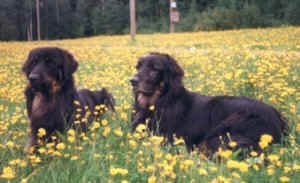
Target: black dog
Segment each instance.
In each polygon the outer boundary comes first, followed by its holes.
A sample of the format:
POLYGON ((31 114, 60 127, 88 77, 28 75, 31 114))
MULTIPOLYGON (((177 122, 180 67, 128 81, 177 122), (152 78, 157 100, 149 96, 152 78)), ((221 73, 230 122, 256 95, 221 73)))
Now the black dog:
POLYGON ((108 108, 114 110, 114 100, 111 94, 104 89, 94 92, 84 89, 76 91, 74 84, 73 73, 77 70, 78 64, 73 57, 68 51, 55 47, 44 47, 34 49, 30 52, 27 59, 24 64, 22 69, 29 81, 25 91, 27 112, 30 120, 30 129, 31 129, 29 141, 26 147, 35 146, 38 144, 38 138, 37 134, 39 128, 44 128, 47 133, 40 139, 46 142, 55 131, 62 132, 69 127, 73 127, 85 131, 88 125, 93 119, 97 117, 108 108), (95 108, 100 109, 94 113, 95 108), (77 125, 73 121, 79 121, 77 125))
POLYGON ((184 72, 172 57, 166 54, 158 53, 151 53, 140 58, 136 67, 137 73, 131 80, 135 99, 134 108, 134 112, 132 116, 132 129, 134 130, 138 124, 148 121, 147 125, 149 129, 157 134, 163 135, 171 142, 173 142, 173 136, 182 137, 185 141, 187 147, 190 151, 195 147, 204 147, 211 152, 217 151, 219 147, 224 145, 229 148, 226 144, 231 140, 237 142, 237 148, 250 149, 260 152, 261 150, 258 144, 261 134, 270 134, 273 138, 273 142, 279 142, 286 128, 286 123, 276 109, 262 102, 249 99, 245 97, 221 96, 204 96, 193 92, 187 91, 183 85, 182 80, 184 72), (154 109, 150 110, 149 106, 154 106, 154 109))

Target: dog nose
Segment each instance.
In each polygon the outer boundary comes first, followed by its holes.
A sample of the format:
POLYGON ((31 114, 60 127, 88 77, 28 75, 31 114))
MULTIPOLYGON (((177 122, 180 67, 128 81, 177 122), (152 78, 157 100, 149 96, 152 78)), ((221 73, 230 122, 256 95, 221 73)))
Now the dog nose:
POLYGON ((135 76, 131 78, 130 81, 133 86, 137 86, 138 82, 138 78, 135 76))
POLYGON ((39 80, 40 80, 40 75, 32 73, 29 75, 29 78, 30 82, 34 83, 35 82, 39 80))

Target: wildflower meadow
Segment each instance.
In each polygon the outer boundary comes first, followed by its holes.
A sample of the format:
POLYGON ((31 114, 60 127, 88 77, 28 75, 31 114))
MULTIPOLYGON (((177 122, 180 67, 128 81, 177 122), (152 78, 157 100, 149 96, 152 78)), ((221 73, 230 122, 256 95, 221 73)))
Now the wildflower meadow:
MULTIPOLYGON (((193 182, 208 182, 212 183, 231 182, 235 183, 248 182, 299 182, 300 176, 300 27, 283 27, 282 28, 250 29, 221 31, 163 34, 137 35, 136 41, 131 41, 129 35, 111 36, 101 36, 66 40, 31 42, 0 42, 0 182, 43 183, 81 182, 126 183, 159 183, 176 182, 180 183, 193 182), (261 137, 260 145, 266 151, 259 155, 255 152, 251 152, 245 159, 238 158, 237 153, 222 148, 212 157, 208 158, 199 151, 188 152, 181 139, 177 139, 173 145, 165 144, 163 138, 147 132, 144 126, 139 126, 135 132, 131 132, 130 125, 133 98, 129 79, 135 72, 135 66, 138 58, 150 51, 163 52, 174 56, 185 72, 184 83, 188 89, 207 95, 227 95, 246 96, 263 101, 276 107, 285 117, 289 124, 289 131, 281 144, 270 145, 272 137, 265 135, 261 137), (31 49, 40 46, 56 46, 69 50, 80 64, 75 76, 75 83, 78 88, 98 89, 104 87, 108 89, 114 96, 116 100, 116 111, 105 114, 102 119, 96 120, 90 127, 88 133, 76 133, 73 129, 69 129, 65 134, 61 134, 59 143, 48 143, 41 146, 35 154, 23 151, 29 132, 27 114, 25 108, 25 98, 23 92, 27 81, 21 70, 22 65, 31 49)), ((45 132, 40 128, 38 136, 42 137, 45 132)), ((231 142, 232 147, 236 144, 231 142)))

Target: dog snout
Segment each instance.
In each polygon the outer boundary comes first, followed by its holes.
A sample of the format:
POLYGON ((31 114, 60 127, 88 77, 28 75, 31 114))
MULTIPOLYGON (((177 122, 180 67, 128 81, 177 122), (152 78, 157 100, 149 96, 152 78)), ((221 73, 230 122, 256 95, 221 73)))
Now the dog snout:
POLYGON ((41 76, 40 75, 35 73, 31 73, 29 76, 29 79, 31 83, 36 83, 41 80, 41 76))
POLYGON ((138 77, 136 76, 135 76, 131 78, 130 81, 132 85, 133 86, 137 86, 139 81, 138 77))

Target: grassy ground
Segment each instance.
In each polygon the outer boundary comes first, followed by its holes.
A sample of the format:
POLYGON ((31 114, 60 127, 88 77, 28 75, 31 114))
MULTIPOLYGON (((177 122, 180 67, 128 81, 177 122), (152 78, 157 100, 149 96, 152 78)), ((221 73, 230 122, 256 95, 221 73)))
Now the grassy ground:
POLYGON ((0 42, 0 182, 42 182, 46 183, 67 182, 123 182, 213 182, 299 182, 300 176, 300 69, 300 27, 286 27, 274 29, 261 29, 171 34, 138 35, 136 42, 131 42, 128 36, 103 36, 72 40, 31 42, 0 42), (129 79, 135 72, 134 68, 137 58, 150 51, 157 51, 169 53, 176 58, 185 71, 185 77, 184 82, 187 88, 208 95, 243 95, 261 100, 277 107, 289 121, 290 131, 282 144, 267 147, 265 153, 260 156, 253 155, 245 160, 237 160, 234 152, 222 150, 212 159, 208 159, 199 152, 187 153, 183 144, 172 146, 161 146, 161 138, 140 132, 130 133, 130 119, 132 98, 129 79), (93 89, 104 87, 108 88, 116 98, 117 104, 116 113, 107 115, 101 120, 96 121, 87 134, 74 134, 70 131, 62 137, 63 142, 55 147, 50 143, 40 149, 40 155, 25 154, 23 150, 28 134, 28 121, 25 110, 23 90, 26 84, 25 78, 21 71, 21 66, 31 48, 48 45, 57 46, 70 50, 79 62, 79 70, 75 73, 76 85, 81 88, 86 87, 93 89))

